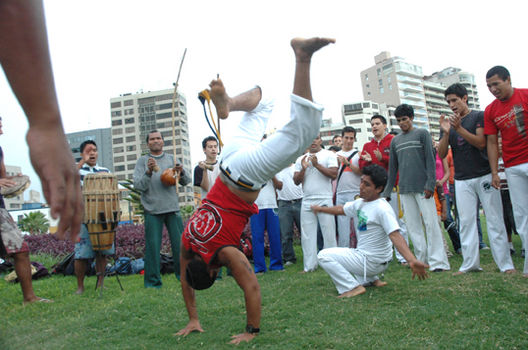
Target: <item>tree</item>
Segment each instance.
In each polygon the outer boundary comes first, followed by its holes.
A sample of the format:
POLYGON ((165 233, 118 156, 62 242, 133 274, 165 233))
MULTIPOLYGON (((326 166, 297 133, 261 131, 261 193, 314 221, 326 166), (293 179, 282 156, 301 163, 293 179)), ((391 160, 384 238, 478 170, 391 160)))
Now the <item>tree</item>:
POLYGON ((37 212, 32 212, 25 214, 23 218, 19 220, 19 225, 22 231, 28 232, 32 235, 37 234, 47 233, 49 230, 49 221, 46 217, 42 212, 36 211, 37 212))
POLYGON ((127 179, 125 181, 120 183, 122 186, 129 190, 129 192, 128 197, 124 198, 127 201, 131 203, 133 210, 133 214, 136 215, 140 215, 142 216, 144 212, 144 209, 141 203, 141 195, 140 191, 134 188, 133 180, 127 179))

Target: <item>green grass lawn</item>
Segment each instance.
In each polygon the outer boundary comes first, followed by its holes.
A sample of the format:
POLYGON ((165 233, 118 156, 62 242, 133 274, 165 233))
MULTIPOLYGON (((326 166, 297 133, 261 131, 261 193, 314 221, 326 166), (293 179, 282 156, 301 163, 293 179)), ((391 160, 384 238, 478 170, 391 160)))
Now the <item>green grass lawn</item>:
MULTIPOLYGON (((281 272, 269 272, 258 277, 262 292, 262 312, 261 333, 253 342, 238 346, 243 349, 347 349, 357 348, 378 349, 528 349, 528 280, 519 273, 512 275, 500 274, 492 259, 490 250, 481 251, 482 272, 453 277, 450 273, 433 273, 427 281, 412 281, 410 269, 392 262, 384 277, 389 286, 382 288, 367 288, 367 294, 344 300, 336 298, 337 293, 330 279, 322 269, 310 274, 300 274, 303 260, 281 272)), ((51 304, 34 304, 22 307, 20 286, 0 281, 0 307, 2 317, 0 328, 0 349, 231 349, 230 336, 242 332, 245 326, 245 311, 243 295, 232 277, 225 277, 208 290, 197 292, 197 302, 204 333, 194 333, 186 337, 174 337, 174 333, 186 325, 187 319, 179 284, 173 275, 163 275, 164 286, 161 290, 144 289, 142 275, 121 276, 125 292, 121 292, 115 277, 108 277, 105 283, 107 287, 102 298, 94 291, 95 277, 88 277, 86 283, 87 291, 81 296, 73 295, 77 285, 74 277, 55 276, 33 282, 37 295, 56 300, 51 304)), ((517 254, 514 258, 515 267, 522 272, 520 239, 515 235, 514 242, 517 254)), ((450 259, 453 273, 462 262, 460 255, 450 259)), ((33 257, 49 266, 52 262, 50 258, 33 257)), ((301 258, 300 246, 296 246, 297 252, 301 258)))

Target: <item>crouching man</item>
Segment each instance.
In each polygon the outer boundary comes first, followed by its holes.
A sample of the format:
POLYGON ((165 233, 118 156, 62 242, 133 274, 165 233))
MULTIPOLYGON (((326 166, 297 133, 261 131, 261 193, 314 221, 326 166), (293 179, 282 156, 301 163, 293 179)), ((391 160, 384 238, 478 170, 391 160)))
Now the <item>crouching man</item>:
POLYGON ((407 261, 412 271, 412 279, 416 276, 421 280, 429 277, 426 270, 429 266, 416 259, 400 232, 397 220, 391 207, 385 199, 380 197, 387 180, 387 172, 377 164, 364 167, 360 185, 360 198, 341 206, 328 207, 312 206, 312 210, 317 213, 321 212, 336 215, 345 215, 353 217, 357 234, 357 248, 344 248, 340 247, 324 249, 318 253, 318 261, 321 267, 329 274, 337 288, 340 298, 357 296, 366 292, 365 285, 372 285, 378 287, 386 286, 385 282, 380 281, 378 275, 384 272, 392 258, 392 243, 407 261))

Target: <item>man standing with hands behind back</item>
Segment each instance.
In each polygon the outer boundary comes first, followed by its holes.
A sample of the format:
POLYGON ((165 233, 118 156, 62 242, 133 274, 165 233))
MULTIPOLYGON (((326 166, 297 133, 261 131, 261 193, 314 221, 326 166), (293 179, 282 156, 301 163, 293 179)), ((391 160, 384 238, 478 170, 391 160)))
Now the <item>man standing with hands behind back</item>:
POLYGON ((164 142, 161 133, 153 129, 147 136, 147 143, 150 153, 138 158, 134 173, 134 187, 141 192, 141 202, 144 208, 145 228, 145 264, 144 285, 148 288, 161 288, 162 284, 160 273, 160 253, 163 227, 165 223, 170 239, 176 277, 179 279, 180 268, 179 259, 181 234, 183 230, 183 224, 179 209, 179 198, 175 187, 164 185, 161 181, 161 175, 165 169, 174 168, 179 175, 179 184, 184 187, 191 181, 180 163, 175 163, 173 156, 163 151, 164 142))

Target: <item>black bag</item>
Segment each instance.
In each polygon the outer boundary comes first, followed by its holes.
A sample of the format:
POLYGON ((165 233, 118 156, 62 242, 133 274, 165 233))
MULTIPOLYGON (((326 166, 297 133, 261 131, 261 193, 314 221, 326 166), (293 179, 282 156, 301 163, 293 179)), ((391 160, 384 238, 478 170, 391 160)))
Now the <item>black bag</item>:
POLYGON ((35 274, 32 274, 32 279, 35 280, 46 277, 50 277, 51 276, 49 272, 46 267, 42 264, 38 262, 34 262, 32 261, 31 263, 36 269, 37 270, 35 274))
MULTIPOLYGON (((75 261, 74 257, 75 253, 73 252, 68 255, 61 261, 57 263, 52 266, 52 274, 74 275, 75 274, 74 267, 74 261, 75 261)), ((87 261, 85 274, 88 276, 91 276, 96 274, 95 268, 93 264, 94 259, 88 259, 87 261)))
POLYGON ((160 270, 161 274, 165 274, 174 273, 175 271, 174 266, 174 262, 173 257, 165 254, 160 253, 160 270))

